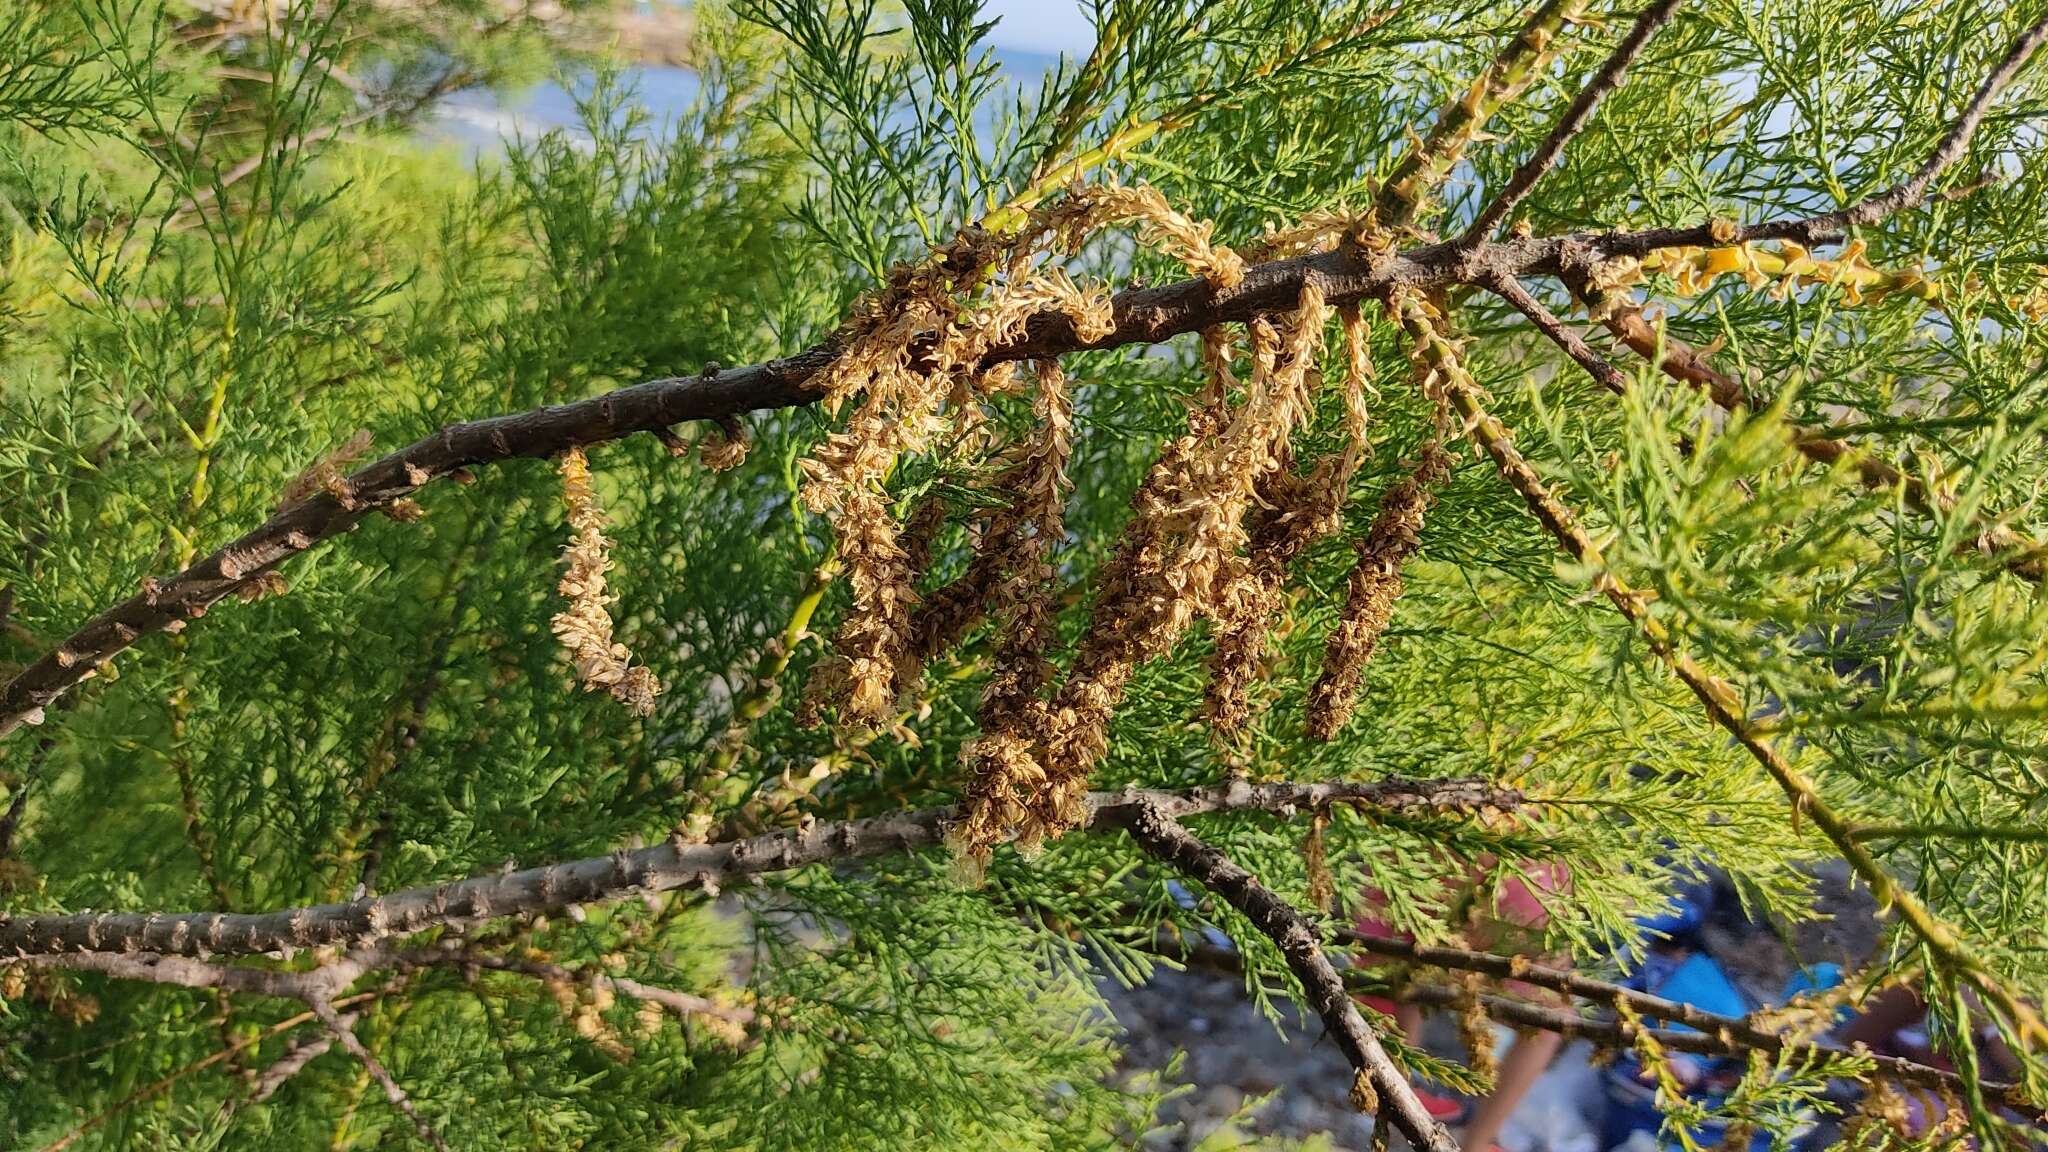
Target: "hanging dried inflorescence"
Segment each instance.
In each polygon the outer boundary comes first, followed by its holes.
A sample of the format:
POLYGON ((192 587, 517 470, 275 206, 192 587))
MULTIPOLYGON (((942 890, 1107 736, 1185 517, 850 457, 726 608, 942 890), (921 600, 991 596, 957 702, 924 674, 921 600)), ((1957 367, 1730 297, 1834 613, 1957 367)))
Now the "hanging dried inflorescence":
MULTIPOLYGON (((1133 499, 1133 518, 1101 575, 1102 586, 1068 676, 1045 709, 1045 722, 1037 734, 1035 758, 1008 765, 1012 780, 995 779, 999 766, 984 759, 956 845, 977 856, 1009 836, 1028 846, 1075 825, 1093 769, 1108 749, 1110 724, 1134 672, 1142 663, 1168 652, 1198 617, 1221 615, 1232 564, 1247 541, 1245 519, 1258 483, 1284 460, 1292 432, 1308 414, 1327 309, 1320 287, 1312 280, 1303 287, 1298 309, 1279 326, 1261 318, 1251 322, 1253 371, 1236 406, 1229 405, 1227 381, 1216 380, 1190 418, 1189 431, 1166 446, 1133 499)), ((1225 363, 1218 337, 1209 339, 1211 368, 1225 363)))
POLYGON ((1020 336, 1030 317, 1048 311, 1064 313, 1085 338, 1100 338, 1115 327, 1106 292, 1081 289, 1060 269, 1032 271, 1022 240, 1005 241, 971 230, 927 263, 899 272, 891 286, 866 305, 839 336, 846 349, 820 379, 830 409, 858 394, 860 402, 843 429, 830 435, 802 464, 805 504, 831 520, 852 594, 851 608, 834 642, 835 657, 820 665, 812 694, 838 697, 847 719, 866 724, 886 724, 902 688, 915 681, 919 663, 912 616, 917 570, 898 540, 899 525, 881 485, 899 455, 925 449, 950 429, 971 433, 976 419, 958 419, 988 397, 981 389, 1001 382, 1001 374, 981 372, 980 363, 990 348, 1020 336), (997 261, 1007 257, 1007 274, 981 307, 969 309, 967 298, 982 287, 997 261))
POLYGON ((562 458, 560 469, 572 538, 563 553, 567 568, 557 587, 569 606, 553 617, 550 627, 567 652, 586 690, 605 690, 640 715, 651 715, 660 686, 650 668, 632 664, 629 649, 613 640, 613 623, 607 608, 614 598, 607 596, 605 574, 611 566, 603 514, 592 487, 587 459, 580 448, 571 448, 562 458))
MULTIPOLYGON (((1450 473, 1450 459, 1438 434, 1423 445, 1409 471, 1386 492, 1371 527, 1357 545, 1357 557, 1348 580, 1346 600, 1339 622, 1328 639, 1322 671, 1309 693, 1305 728, 1312 739, 1331 741, 1350 718, 1368 665, 1405 586, 1402 569, 1418 548, 1424 519, 1435 502, 1437 489, 1450 473)), ((1441 390, 1433 384, 1432 370, 1418 358, 1414 366, 1424 393, 1433 397, 1441 390)))
POLYGON ((1247 556, 1236 562, 1230 588, 1219 598, 1223 607, 1217 619, 1204 708, 1212 736, 1223 740, 1240 730, 1251 714, 1251 688, 1261 676, 1268 635, 1283 603, 1290 568, 1313 544, 1337 531, 1350 482, 1368 449, 1366 393, 1372 383, 1365 319, 1355 303, 1341 309, 1346 359, 1343 387, 1344 439, 1341 451, 1317 460, 1306 476, 1295 471, 1289 458, 1262 479, 1247 556))
POLYGON ((1311 416, 1329 310, 1317 280, 1306 281, 1293 313, 1249 321, 1251 372, 1240 382, 1229 336, 1205 331, 1201 353, 1209 383, 1191 406, 1186 432, 1165 446, 1132 501, 1133 517, 1099 576, 1100 589, 1068 674, 1054 691, 1052 549, 1060 539, 1072 405, 1057 366, 1041 365, 1034 394, 1035 428, 1011 448, 994 486, 1002 496, 972 522, 973 553, 964 572, 920 602, 914 589, 936 527, 928 504, 907 539, 881 485, 899 453, 940 446, 973 453, 987 444, 982 407, 1007 381, 980 366, 989 350, 1018 337, 1034 313, 1066 314, 1084 342, 1114 328, 1105 297, 1079 289, 1061 270, 1032 267, 1042 248, 1070 254, 1105 224, 1137 221, 1141 240, 1167 251, 1222 291, 1242 280, 1241 258, 1148 187, 1084 187, 1037 211, 1017 238, 1000 244, 971 233, 926 266, 902 273, 842 338, 847 350, 828 375, 829 398, 861 397, 852 418, 804 464, 806 503, 833 518, 853 604, 807 695, 864 724, 885 724, 920 670, 987 615, 1002 621, 1001 637, 981 709, 981 735, 968 751, 968 814, 952 836, 963 854, 979 856, 1006 839, 1029 845, 1072 826, 1131 677, 1142 663, 1168 652, 1198 618, 1216 621, 1220 635, 1214 711, 1236 728, 1293 560, 1337 527, 1346 490, 1365 453, 1369 370, 1363 317, 1347 309, 1342 448, 1298 471, 1292 436, 1311 416))
POLYGON ((1051 550, 1064 536, 1064 503, 1070 484, 1066 474, 1071 452, 1072 405, 1063 374, 1055 363, 1040 364, 1034 406, 1038 429, 1000 483, 1014 499, 990 521, 976 562, 992 574, 996 583, 988 592, 1001 628, 992 677, 984 689, 978 716, 980 737, 963 752, 970 769, 971 816, 952 831, 956 843, 972 847, 1028 819, 1030 801, 1045 781, 1035 748, 1050 719, 1043 694, 1055 671, 1046 654, 1056 638, 1057 588, 1051 550))
POLYGON ((828 409, 860 397, 848 422, 803 462, 805 504, 831 519, 853 600, 834 642, 835 655, 818 666, 810 696, 837 700, 847 720, 873 725, 888 723, 897 698, 916 682, 924 663, 955 641, 987 612, 989 591, 1004 570, 1001 558, 984 555, 988 533, 964 577, 936 593, 932 604, 922 610, 914 587, 922 566, 898 543, 899 523, 881 487, 897 456, 949 440, 956 451, 983 447, 982 404, 1007 382, 1007 373, 983 370, 988 350, 1021 337, 1030 318, 1048 312, 1064 314, 1083 341, 1102 338, 1116 327, 1106 292, 1077 285, 1062 268, 1033 265, 1043 251, 1073 252, 1094 231, 1111 223, 1137 221, 1142 238, 1171 252, 1221 289, 1241 281, 1243 263, 1230 249, 1210 243, 1211 228, 1172 209, 1154 188, 1078 185, 1064 198, 1035 211, 1026 227, 1008 239, 972 229, 924 264, 902 270, 839 334, 845 350, 820 379, 828 409))
POLYGON ((1190 271, 1220 290, 1235 287, 1243 280, 1244 262, 1231 248, 1212 244, 1213 222, 1197 222, 1171 207, 1158 190, 1145 184, 1127 188, 1113 181, 1100 185, 1077 187, 1049 213, 1048 225, 1060 250, 1075 251, 1087 236, 1106 225, 1134 220, 1140 224, 1140 239, 1179 259, 1190 271))

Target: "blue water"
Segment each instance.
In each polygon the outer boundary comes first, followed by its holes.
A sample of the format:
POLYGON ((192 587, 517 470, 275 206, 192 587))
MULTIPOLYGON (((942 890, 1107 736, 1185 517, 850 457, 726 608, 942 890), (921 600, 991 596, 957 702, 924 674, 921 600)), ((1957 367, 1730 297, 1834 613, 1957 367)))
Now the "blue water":
MULTIPOLYGON (((582 135, 575 93, 588 93, 594 76, 587 70, 511 93, 472 88, 445 97, 421 126, 421 134, 429 140, 454 144, 470 159, 500 151, 509 140, 537 138, 553 131, 582 135)), ((621 80, 631 94, 631 102, 646 113, 648 133, 659 134, 690 108, 701 86, 694 70, 671 66, 634 66, 621 69, 621 80)), ((1043 75, 1058 65, 1059 54, 998 48, 994 54, 1006 79, 1035 88, 1043 75)))

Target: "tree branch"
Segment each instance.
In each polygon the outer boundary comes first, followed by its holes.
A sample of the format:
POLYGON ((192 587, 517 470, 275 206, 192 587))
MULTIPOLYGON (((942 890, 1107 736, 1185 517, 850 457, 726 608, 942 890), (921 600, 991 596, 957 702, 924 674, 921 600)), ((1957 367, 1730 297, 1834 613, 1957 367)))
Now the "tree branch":
POLYGON ((441 1152, 448 1152, 448 1147, 436 1131, 419 1112, 403 1088, 353 1031, 352 1027, 324 1000, 308 1001, 314 1013, 334 1036, 363 1066, 382 1087, 388 1101, 411 1121, 424 1141, 441 1152))
MULTIPOLYGON (((1569 262, 1562 276, 1568 288, 1581 299, 1619 341, 1638 355, 1658 365, 1667 376, 1705 392, 1720 407, 1728 411, 1767 409, 1771 401, 1714 367, 1701 352, 1650 322, 1640 307, 1620 293, 1595 288, 1580 265, 1569 262)), ((1788 423, 1786 429, 1790 445, 1810 460, 1827 468, 1848 461, 1865 487, 1877 490, 1899 489, 1909 507, 1925 515, 1951 514, 1956 506, 1953 496, 1930 490, 1921 479, 1820 430, 1788 423)), ((1979 534, 1963 547, 2000 559, 2007 572, 2033 583, 2040 584, 2048 573, 2048 548, 2001 522, 1980 512, 1972 515, 1979 534)), ((1584 342, 1559 323, 1557 333, 1542 329, 1578 360, 1559 333, 1584 347, 1584 342)), ((1596 379, 1613 390, 1611 381, 1596 374, 1596 379)))
MULTIPOLYGON (((350 475, 336 488, 284 506, 263 524, 168 579, 146 581, 141 592, 101 613, 0 688, 0 737, 42 718, 42 709, 144 635, 179 628, 221 599, 324 540, 351 531, 368 513, 387 508, 435 479, 474 466, 520 457, 546 457, 574 447, 667 428, 680 422, 809 404, 819 398, 806 384, 837 355, 830 341, 793 356, 726 372, 648 381, 581 401, 449 426, 350 475)), ((1934 180, 1963 153, 1988 108, 2048 34, 2048 17, 2018 38, 1914 178, 1884 193, 1837 212, 1729 228, 1727 223, 1505 241, 1474 252, 1450 242, 1395 253, 1363 252, 1354 246, 1254 265, 1235 288, 1215 289, 1203 279, 1119 292, 1113 300, 1114 329, 1084 341, 1067 315, 1050 311, 1034 315, 1019 338, 990 350, 989 363, 1049 359, 1079 351, 1158 343, 1179 334, 1293 308, 1305 280, 1316 279, 1331 306, 1384 296, 1393 288, 1429 288, 1562 272, 1617 256, 1638 256, 1662 248, 1790 238, 1813 246, 1842 239, 1850 225, 1869 223, 1924 202, 1934 180)), ((1411 204, 1395 192, 1419 174, 1407 173, 1385 191, 1403 204, 1411 204)), ((1538 13, 1556 15, 1566 6, 1552 3, 1538 13)))
MULTIPOLYGON (((640 893, 715 887, 749 876, 799 868, 810 864, 921 849, 939 844, 961 808, 945 807, 909 811, 707 844, 669 842, 636 850, 400 891, 384 896, 264 913, 93 913, 0 917, 0 956, 93 953, 103 972, 141 952, 160 954, 159 965, 180 957, 259 954, 334 945, 357 945, 441 926, 617 899, 640 893)), ((1388 810, 1456 811, 1513 810, 1526 803, 1521 793, 1472 778, 1424 782, 1398 778, 1371 782, 1251 784, 1242 782, 1175 793, 1138 790, 1091 793, 1086 800, 1086 826, 1117 823, 1141 805, 1152 805, 1170 817, 1225 811, 1292 813, 1301 809, 1348 803, 1388 810)), ((236 980, 283 975, 265 972, 236 980)), ((189 968, 164 969, 190 975, 189 968)))
POLYGON ((754 1023, 757 1013, 745 1006, 723 1004, 708 998, 611 975, 588 967, 582 968, 463 950, 381 950, 371 954, 372 967, 421 967, 456 966, 512 973, 561 983, 593 984, 628 997, 660 1005, 681 1016, 711 1016, 743 1027, 754 1023))
POLYGON ((1192 835, 1157 805, 1144 801, 1123 813, 1124 828, 1151 854, 1177 867, 1234 907, 1275 943, 1341 1050, 1370 1092, 1353 1087, 1353 1103, 1376 1113, 1376 1122, 1392 1122, 1415 1146, 1431 1152, 1458 1152, 1458 1146, 1446 1129, 1430 1117, 1417 1098, 1403 1070, 1394 1063, 1363 1018, 1339 974, 1324 953, 1309 922, 1295 909, 1218 851, 1192 835), (1368 1108, 1376 1097, 1378 1108, 1368 1108))
MULTIPOLYGON (((1626 1049, 1639 1037, 1647 1036, 1666 1050, 1715 1057, 1740 1057, 1752 1050, 1867 1061, 1876 1075, 1893 1082, 1934 1090, 1967 1094, 1968 1082, 1957 1073, 1895 1057, 1825 1045, 1787 1041, 1740 1018, 1708 1016, 1719 1023, 1711 1030, 1643 1026, 1616 1018, 1588 1016, 1571 1009, 1547 1007, 1497 994, 1481 994, 1477 1002, 1490 1017, 1515 1028, 1540 1030, 1589 1041, 1602 1048, 1626 1049)), ((1416 1003, 1449 1007, 1468 1004, 1471 993, 1463 989, 1411 983, 1403 995, 1416 1003)), ((2020 1084, 1988 1081, 1977 1084, 1980 1092, 2025 1115, 2039 1117, 2040 1111, 2026 1097, 2020 1084)))
POLYGON ((1495 199, 1484 208, 1457 242, 1460 247, 1473 248, 1483 245, 1497 226, 1508 217, 1556 161, 1570 141, 1582 130, 1604 98, 1622 84, 1627 69, 1639 56, 1658 29, 1671 20, 1684 0, 1659 0, 1639 16, 1627 36, 1584 87, 1537 150, 1513 174, 1495 199))
MULTIPOLYGON (((1332 938, 1368 953, 1439 969, 1474 972, 1500 980, 1514 980, 1610 1006, 1624 1002, 1643 1017, 1685 1025, 1692 1033, 1662 1029, 1654 1033, 1661 1043, 1669 1037, 1686 1037, 1665 1047, 1712 1055, 1737 1056, 1752 1050, 1851 1055, 1871 1061, 1878 1073, 1894 1081, 1929 1088, 1963 1091, 1966 1081, 1955 1072, 1901 1058, 1835 1048, 1828 1045, 1791 1039, 1749 1017, 1730 1017, 1569 971, 1533 963, 1522 957, 1427 945, 1363 934, 1348 928, 1333 929, 1332 938)), ((1515 1018, 1501 1017, 1507 1023, 1586 1037, 1608 1043, 1626 1044, 1632 1034, 1623 1023, 1589 1020, 1575 1012, 1546 1009, 1508 998, 1484 997, 1490 1013, 1496 1000, 1515 1007, 1515 1018)), ((1981 1088, 2018 1106, 2025 1106, 2019 1085, 1986 1083, 1981 1088)), ((1452 1003, 1465 993, 1455 989, 1429 990, 1425 986, 1409 985, 1432 1003, 1452 1003)))
POLYGON ((1701 668, 1692 658, 1677 649, 1665 625, 1648 611, 1646 599, 1609 569, 1598 546, 1569 509, 1559 502, 1515 447, 1509 430, 1482 407, 1478 385, 1467 375, 1450 344, 1438 333, 1428 308, 1414 296, 1402 296, 1394 305, 1401 323, 1438 376, 1448 400, 1476 446, 1493 460, 1501 475, 1569 557, 1595 571, 1594 587, 1642 633, 1651 651, 1698 698, 1711 720, 1736 740, 1780 786, 1796 811, 1811 820, 1870 888, 1880 907, 1892 909, 1926 948, 1956 978, 1970 985, 2007 1021, 2024 1044, 2048 1052, 2048 1029, 2035 1011, 2008 989, 1912 891, 1897 881, 1855 837, 1853 825, 1827 802, 1820 790, 1747 720, 1735 687, 1701 668))
POLYGON ((1627 393, 1628 382, 1625 376, 1515 280, 1509 278, 1488 281, 1484 286, 1522 313, 1542 334, 1554 342, 1586 370, 1592 378, 1617 396, 1627 393))
POLYGON ((1396 231, 1412 224, 1419 215, 1427 195, 1441 185, 1492 114, 1521 94, 1538 76, 1554 54, 1553 43, 1566 24, 1579 21, 1585 7, 1584 0, 1548 0, 1531 13, 1513 39, 1459 97, 1440 110, 1427 138, 1417 147, 1409 149, 1384 180, 1373 210, 1374 221, 1382 230, 1396 231))
POLYGON ((2048 37, 2048 16, 2042 17, 2016 38, 1993 71, 1984 78, 1966 108, 1952 121, 1936 147, 1914 174, 1902 183, 1833 212, 1807 217, 1735 226, 1731 234, 1725 221, 1681 228, 1650 229, 1606 238, 1598 245, 1607 256, 1640 256, 1657 249, 1677 247, 1708 247, 1769 240, 1790 240, 1808 246, 1844 240, 1852 228, 1871 225, 1926 202, 1937 179, 1963 156, 1986 113, 2048 37))
MULTIPOLYGON (((1332 939, 1365 952, 1419 965, 1521 982, 1589 1000, 1607 1008, 1624 1002, 1641 1017, 1683 1025, 1684 1029, 1639 1027, 1616 1020, 1588 1017, 1575 1010, 1543 1007, 1507 996, 1481 995, 1478 1002, 1495 1018, 1516 1028, 1529 1028, 1587 1039, 1602 1047, 1624 1047, 1644 1032, 1671 1050, 1736 1058, 1754 1050, 1814 1056, 1853 1057, 1869 1061, 1876 1074, 1897 1083, 1933 1089, 1965 1090, 1966 1080, 1954 1071, 1896 1057, 1789 1038, 1753 1017, 1723 1016, 1612 983, 1529 962, 1525 957, 1417 944, 1361 934, 1346 927, 1327 928, 1332 939)), ((1191 965, 1243 974, 1242 955, 1229 948, 1177 939, 1160 943, 1159 949, 1191 965)), ((1402 999, 1433 1006, 1462 1007, 1472 994, 1466 989, 1410 982, 1399 988, 1402 999)), ((1980 1088, 2029 1116, 2041 1115, 2020 1084, 1985 1082, 1980 1088)), ((1345 969, 1346 985, 1369 990, 1382 990, 1387 982, 1368 969, 1345 969)))

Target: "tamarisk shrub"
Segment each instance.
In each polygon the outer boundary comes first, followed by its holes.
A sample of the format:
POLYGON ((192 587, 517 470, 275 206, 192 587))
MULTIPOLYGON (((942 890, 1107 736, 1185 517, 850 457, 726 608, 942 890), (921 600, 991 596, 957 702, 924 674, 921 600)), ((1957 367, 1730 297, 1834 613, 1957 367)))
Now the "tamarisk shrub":
POLYGON ((1393 991, 1448 1008, 1475 1045, 1496 1023, 1581 1034, 1606 1050, 1741 1059, 1739 1088, 1710 1111, 1660 1080, 1673 1120, 1786 1138, 1808 1110, 1837 1110, 1855 1146, 1902 1146, 1920 1110, 1937 1137, 2019 1147, 2048 1096, 2041 748, 2048 743, 2042 510, 2048 16, 2035 4, 1743 0, 1102 1, 1088 42, 1044 67, 997 51, 1007 26, 976 0, 728 0, 691 6, 688 106, 657 117, 612 60, 604 6, 79 3, 0 12, 0 1139, 0 1148, 1131 1148, 1174 1122, 1178 1069, 1125 1068, 1102 982, 1143 983, 1161 960, 1237 967, 1257 1008, 1319 1030, 1353 1070, 1349 1103, 1429 1152, 1457 1147, 1414 1098, 1410 1074, 1478 1090, 1493 1068, 1412 1048, 1352 994, 1393 991), (1680 1013, 1606 979, 1641 958, 1636 919, 1709 871, 1809 959, 1843 964, 1843 989, 1739 1020, 1680 1013), (533 80, 556 61, 578 121, 453 163, 430 114, 454 90, 533 80), (1833 1014, 1906 984, 1927 1004, 1936 1064, 1829 1046, 1833 1014), (1510 943, 1474 929, 1503 885, 1543 873, 1544 929, 1510 943), (1400 940, 1344 929, 1369 908, 1400 940))

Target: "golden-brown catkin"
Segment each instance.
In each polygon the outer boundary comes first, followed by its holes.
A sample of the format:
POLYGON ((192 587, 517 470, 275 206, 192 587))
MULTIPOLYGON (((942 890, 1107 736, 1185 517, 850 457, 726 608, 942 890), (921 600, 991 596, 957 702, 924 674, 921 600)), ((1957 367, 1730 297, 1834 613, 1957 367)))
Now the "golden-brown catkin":
POLYGON ((843 705, 848 720, 871 725, 887 724, 893 713, 899 669, 909 638, 909 610, 916 597, 906 556, 899 543, 896 524, 881 494, 864 488, 844 496, 837 521, 838 544, 852 598, 851 609, 833 641, 848 690, 843 705))
POLYGON ((1318 809, 1312 816, 1304 837, 1303 852, 1306 883, 1306 895, 1311 905, 1326 914, 1334 912, 1336 905, 1336 892, 1335 879, 1329 866, 1326 841, 1326 830, 1329 818, 1326 810, 1318 809))
MULTIPOLYGON (((819 665, 810 694, 815 701, 827 687, 844 686, 843 715, 868 726, 888 723, 899 695, 914 686, 924 664, 977 620, 986 589, 972 581, 953 591, 924 628, 912 625, 917 570, 897 538, 898 526, 879 490, 898 456, 926 448, 957 424, 959 380, 964 376, 1001 381, 1002 373, 984 374, 978 364, 990 348, 1019 337, 1032 317, 1051 310, 1064 313, 1084 339, 1096 339, 1115 329, 1107 291, 1080 286, 1057 267, 996 286, 985 305, 971 310, 954 294, 980 283, 978 272, 959 284, 917 272, 892 285, 825 374, 828 406, 859 392, 860 402, 843 429, 832 434, 799 465, 805 479, 802 495, 806 505, 831 521, 853 597, 834 644, 839 659, 819 665), (937 339, 924 349, 924 338, 936 331, 937 339)), ((999 248, 967 246, 963 251, 991 259, 999 248)), ((969 574, 984 584, 992 577, 986 566, 969 574)))
POLYGON ((1057 363, 1040 364, 1034 400, 1035 432, 1021 459, 1002 479, 1013 500, 989 525, 992 545, 982 554, 996 559, 1001 581, 991 600, 1002 626, 991 678, 985 688, 978 714, 979 736, 963 753, 969 767, 968 813, 951 835, 964 856, 982 854, 1002 839, 1017 834, 1029 847, 1039 826, 1030 817, 1030 799, 1042 790, 1046 778, 1035 747, 1048 719, 1042 693, 1054 674, 1046 653, 1056 638, 1057 590, 1053 551, 1064 539, 1064 506, 1071 485, 1066 473, 1072 452, 1072 399, 1057 363))
MULTIPOLYGON (((1261 317, 1251 322, 1253 372, 1238 406, 1214 409, 1214 426, 1202 406, 1190 420, 1190 432, 1168 443, 1132 501, 1134 515, 1114 554, 1101 571, 1101 590, 1069 675, 1052 701, 1042 743, 1046 783, 1034 806, 1036 820, 1050 836, 1078 822, 1090 776, 1109 746, 1109 725, 1138 666, 1170 650, 1198 616, 1217 616, 1233 596, 1239 551, 1246 541, 1245 517, 1261 477, 1280 468, 1293 430, 1307 414, 1327 309, 1319 284, 1305 283, 1297 309, 1280 328, 1261 317)), ((1204 357, 1213 367, 1228 360, 1212 348, 1204 357)), ((1211 395, 1224 391, 1212 380, 1211 395)))
POLYGON ((1170 206, 1158 189, 1143 184, 1126 187, 1111 180, 1103 184, 1076 186, 1047 218, 1061 247, 1069 251, 1077 250, 1087 235, 1106 225, 1131 220, 1139 222, 1141 240, 1178 258, 1190 271, 1218 289, 1234 288, 1243 280, 1244 263, 1229 247, 1212 244, 1213 222, 1197 222, 1170 206))
POLYGON ((604 516, 593 489, 587 459, 580 448, 572 448, 562 456, 560 467, 571 538, 562 555, 567 566, 557 589, 569 605, 551 619, 551 630, 569 655, 577 675, 588 690, 604 690, 640 715, 651 715, 660 686, 650 668, 632 664, 627 646, 614 642, 605 575, 612 565, 608 552, 610 542, 603 532, 604 516))
POLYGON ((1229 742, 1250 718, 1252 688, 1263 676, 1269 634, 1286 598, 1287 579, 1291 565, 1315 543, 1339 530, 1349 485, 1368 448, 1367 438, 1369 414, 1365 398, 1372 379, 1364 319, 1355 303, 1341 309, 1346 367, 1343 387, 1345 444, 1337 454, 1318 460, 1308 476, 1298 475, 1282 453, 1280 467, 1261 478, 1249 546, 1230 593, 1220 598, 1203 709, 1213 739, 1229 742))
POLYGON ((1435 501, 1437 488, 1449 474, 1451 461, 1440 442, 1433 439, 1424 445, 1412 469, 1389 489, 1369 530, 1357 547, 1357 558, 1348 581, 1346 601, 1340 621, 1329 637, 1322 671, 1310 692, 1307 707, 1307 733, 1316 740, 1331 741, 1350 718, 1365 671, 1404 587, 1402 568, 1417 550, 1425 516, 1435 501))
POLYGON ((1498 1071, 1495 1031, 1482 1001, 1483 981, 1474 978, 1476 974, 1465 974, 1457 1004, 1457 1020, 1460 1039, 1466 1049, 1468 1066, 1475 1075, 1490 1086, 1495 1081, 1498 1071))

